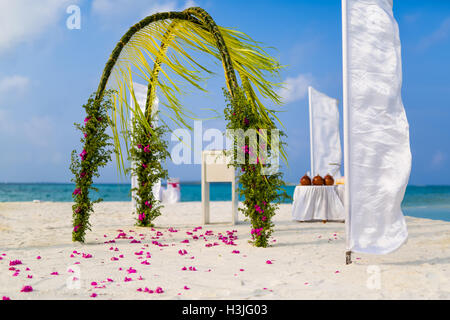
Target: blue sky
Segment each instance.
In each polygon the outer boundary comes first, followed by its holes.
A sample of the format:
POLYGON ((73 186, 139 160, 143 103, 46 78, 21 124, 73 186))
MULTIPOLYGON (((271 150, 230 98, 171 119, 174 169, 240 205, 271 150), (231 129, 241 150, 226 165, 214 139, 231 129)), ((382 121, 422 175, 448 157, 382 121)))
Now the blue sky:
MULTIPOLYGON (((116 42, 127 29, 141 18, 156 11, 179 10, 194 4, 207 10, 219 25, 236 28, 277 49, 270 52, 286 67, 280 77, 294 89, 287 95, 281 119, 286 128, 290 168, 284 168, 286 181, 295 182, 309 169, 309 126, 306 89, 309 84, 342 102, 341 48, 341 13, 339 0, 295 1, 280 0, 236 1, 197 0, 193 1, 164 0, 68 0, 17 1, 0 0, 0 147, 0 182, 69 182, 71 177, 68 169, 71 149, 79 148, 79 133, 74 129, 73 122, 81 122, 84 118, 81 106, 96 88, 104 65, 116 42), (81 30, 70 30, 66 27, 67 7, 76 3, 81 9, 81 30)), ((410 124, 413 161, 410 184, 449 184, 450 168, 450 0, 394 0, 394 12, 399 24, 403 50, 403 100, 410 124)), ((208 94, 196 93, 182 97, 187 106, 196 112, 202 107, 212 107, 222 112, 224 105, 221 89, 225 84, 220 68, 216 68, 217 75, 208 82, 208 94)), ((168 163, 170 174, 190 181, 200 179, 200 165, 175 165, 168 163)), ((102 171, 101 182, 118 182, 117 171, 113 163, 102 171)), ((224 120, 218 119, 204 122, 203 127, 225 128, 224 120)))

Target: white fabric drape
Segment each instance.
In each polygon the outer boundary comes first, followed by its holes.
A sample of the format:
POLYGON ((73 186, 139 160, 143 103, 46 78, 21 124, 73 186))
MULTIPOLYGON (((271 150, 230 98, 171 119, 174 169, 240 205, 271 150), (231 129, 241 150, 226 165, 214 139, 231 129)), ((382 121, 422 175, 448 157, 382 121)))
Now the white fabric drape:
POLYGON ((336 178, 340 178, 340 167, 342 160, 342 155, 340 138, 339 119, 338 100, 329 97, 311 87, 308 88, 309 98, 310 124, 311 163, 311 172, 312 176, 319 175, 325 176, 326 174, 330 174, 336 178))
MULTIPOLYGON (((145 112, 145 105, 147 97, 147 86, 137 83, 133 83, 133 88, 136 99, 142 111, 145 112)), ((161 199, 161 182, 160 180, 152 187, 152 191, 156 199, 159 200, 161 199)), ((138 180, 136 175, 131 174, 131 188, 137 188, 138 184, 138 180)), ((152 114, 157 113, 159 102, 157 96, 152 107, 152 114)), ((136 202, 135 198, 136 194, 136 191, 132 191, 132 207, 135 212, 136 202)), ((131 98, 130 106, 134 109, 134 100, 131 98)), ((155 127, 158 123, 157 117, 152 124, 155 127)), ((133 114, 131 111, 130 114, 131 122, 133 119, 133 114)), ((134 160, 131 165, 134 169, 135 165, 134 160)))
POLYGON ((345 167, 346 191, 349 212, 347 222, 348 249, 357 252, 379 254, 386 254, 399 248, 407 239, 408 233, 401 206, 411 169, 411 157, 409 135, 409 127, 401 97, 402 77, 401 48, 398 26, 393 14, 393 0, 344 0, 343 4, 344 74, 344 106, 347 110, 343 114, 348 122, 345 136, 348 143, 348 155, 345 167))
POLYGON ((164 203, 175 203, 180 202, 181 194, 180 182, 178 178, 169 178, 167 181, 167 188, 161 191, 161 201, 164 203))

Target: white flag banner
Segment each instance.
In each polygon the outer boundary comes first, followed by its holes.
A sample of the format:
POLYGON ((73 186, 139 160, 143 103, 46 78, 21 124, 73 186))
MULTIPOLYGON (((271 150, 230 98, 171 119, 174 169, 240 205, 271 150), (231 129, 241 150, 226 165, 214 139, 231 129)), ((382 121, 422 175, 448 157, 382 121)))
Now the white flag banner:
MULTIPOLYGON (((147 96, 147 86, 137 83, 133 83, 133 88, 136 100, 140 107, 142 112, 145 112, 145 107, 147 96)), ((160 194, 161 184, 160 180, 153 186, 152 191, 156 199, 161 200, 160 194)), ((131 188, 138 188, 138 181, 137 176, 131 174, 131 188)), ((157 96, 152 107, 152 114, 158 111, 158 107, 159 103, 157 96)), ((136 191, 132 191, 132 207, 134 211, 136 207, 135 195, 136 197, 136 191)), ((130 106, 134 109, 134 99, 130 96, 130 106)), ((152 124, 155 127, 158 121, 156 118, 152 124)), ((133 122, 133 114, 130 110, 130 118, 133 122)), ((133 161, 131 165, 134 169, 135 163, 133 161)))
POLYGON ((411 158, 409 134, 409 127, 401 97, 402 77, 401 48, 398 25, 393 16, 393 0, 343 0, 344 111, 344 121, 348 121, 344 127, 345 152, 346 204, 348 208, 347 227, 347 245, 349 250, 356 252, 379 254, 389 253, 399 248, 407 240, 408 234, 401 206, 411 169, 411 158))
POLYGON ((329 97, 311 87, 308 88, 309 98, 310 126, 311 167, 311 175, 314 176, 318 174, 324 176, 329 173, 336 178, 341 178, 340 169, 342 158, 339 123, 339 119, 338 100, 329 97))

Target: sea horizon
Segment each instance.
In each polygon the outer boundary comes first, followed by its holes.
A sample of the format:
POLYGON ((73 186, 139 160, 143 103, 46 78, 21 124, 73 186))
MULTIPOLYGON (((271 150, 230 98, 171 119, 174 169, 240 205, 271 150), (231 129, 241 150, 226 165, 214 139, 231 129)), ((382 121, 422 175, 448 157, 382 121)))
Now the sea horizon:
MULTIPOLYGON (((415 217, 437 220, 450 221, 450 185, 408 185, 406 190, 404 199, 402 203, 402 209, 405 215, 415 217)), ((46 202, 73 202, 72 195, 74 184, 67 182, 32 182, 28 183, 18 182, 9 182, 7 183, 0 183, 0 203, 11 202, 31 202, 35 201, 46 202)), ((112 201, 124 202, 131 201, 131 196, 130 191, 131 187, 131 183, 112 183, 102 182, 93 184, 93 186, 99 188, 99 192, 92 192, 92 199, 102 198, 105 202, 114 202, 112 201)), ((201 185, 200 181, 181 181, 181 202, 197 202, 201 201, 201 185)), ((211 183, 210 201, 231 201, 231 188, 229 183, 211 183)), ((287 184, 284 188, 289 196, 293 196, 296 184, 287 184)), ((292 200, 286 200, 282 203, 292 203, 292 200)), ((166 183, 162 183, 163 188, 166 183)))

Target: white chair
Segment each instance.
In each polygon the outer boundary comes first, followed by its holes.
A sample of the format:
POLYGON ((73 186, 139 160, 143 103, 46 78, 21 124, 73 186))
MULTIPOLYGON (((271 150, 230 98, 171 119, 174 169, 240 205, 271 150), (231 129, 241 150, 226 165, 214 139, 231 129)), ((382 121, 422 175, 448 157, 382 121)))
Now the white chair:
POLYGON ((169 178, 167 181, 167 188, 162 190, 162 202, 165 203, 175 203, 180 202, 181 191, 180 190, 180 183, 179 178, 169 178))
POLYGON ((210 224, 210 188, 209 184, 212 182, 231 182, 232 196, 232 225, 236 224, 238 220, 238 198, 236 184, 236 179, 235 170, 233 166, 228 167, 228 158, 223 155, 223 150, 214 150, 210 151, 202 151, 202 180, 201 184, 202 192, 202 202, 203 224, 210 224))

